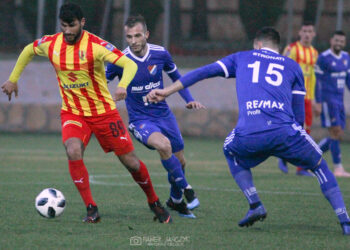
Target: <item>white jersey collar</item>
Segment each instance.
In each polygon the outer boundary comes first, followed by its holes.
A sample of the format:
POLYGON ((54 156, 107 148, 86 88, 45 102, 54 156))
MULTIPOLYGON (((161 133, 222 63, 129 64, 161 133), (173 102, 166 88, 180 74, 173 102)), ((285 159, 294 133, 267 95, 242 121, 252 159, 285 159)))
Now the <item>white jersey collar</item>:
POLYGON ((271 52, 279 54, 279 52, 267 47, 264 47, 259 50, 267 50, 271 52))
POLYGON ((129 51, 131 56, 136 60, 141 61, 139 62, 144 62, 147 58, 149 54, 150 51, 148 43, 146 44, 147 48, 147 51, 145 55, 141 58, 135 55, 132 51, 130 47, 128 45, 128 49, 129 51))

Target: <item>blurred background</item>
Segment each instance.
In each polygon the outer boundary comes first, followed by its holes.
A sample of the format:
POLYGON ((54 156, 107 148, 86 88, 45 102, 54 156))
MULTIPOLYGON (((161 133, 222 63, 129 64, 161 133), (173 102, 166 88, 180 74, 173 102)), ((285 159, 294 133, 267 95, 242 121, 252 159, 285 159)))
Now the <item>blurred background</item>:
MULTIPOLYGON (((320 52, 327 49, 332 32, 341 29, 346 33, 350 33, 350 1, 346 0, 149 0, 75 0, 82 8, 87 20, 86 29, 112 43, 121 50, 127 46, 123 37, 123 24, 129 14, 141 13, 145 18, 150 32, 149 42, 164 46, 169 50, 182 73, 199 66, 215 61, 219 58, 237 51, 250 49, 255 32, 263 26, 274 26, 279 30, 282 40, 282 49, 288 44, 298 39, 298 31, 303 21, 312 21, 315 25, 317 35, 313 43, 315 48, 320 52)), ((9 103, 5 95, 0 95, 0 131, 60 132, 59 113, 61 100, 59 94, 54 71, 46 59, 36 58, 25 70, 19 82, 20 90, 20 97, 9 103)), ((65 0, 1 0, 0 5, 0 78, 3 83, 9 76, 18 55, 25 45, 46 34, 53 34, 60 31, 57 21, 57 11, 65 0)), ((237 110, 234 80, 215 78, 194 86, 190 89, 195 98, 207 106, 207 110, 197 111, 185 110, 183 100, 177 96, 171 97, 168 102, 177 116, 180 127, 185 135, 197 136, 224 137, 233 127, 237 119, 237 110)), ((319 119, 316 117, 312 136, 321 137, 325 131, 319 127, 319 119)), ((127 117, 123 102, 117 105, 127 122, 127 117)), ((346 108, 350 103, 347 92, 346 94, 346 108)), ((165 85, 172 84, 165 75, 165 85)), ((116 83, 110 83, 111 92, 115 87, 116 83)))

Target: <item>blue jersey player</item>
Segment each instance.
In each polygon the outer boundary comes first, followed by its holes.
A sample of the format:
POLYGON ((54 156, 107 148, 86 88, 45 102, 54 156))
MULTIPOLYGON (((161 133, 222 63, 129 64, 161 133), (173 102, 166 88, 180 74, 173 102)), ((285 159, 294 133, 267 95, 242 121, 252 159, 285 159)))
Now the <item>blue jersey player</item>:
POLYGON ((319 145, 324 153, 330 149, 334 166, 334 175, 337 177, 350 177, 350 173, 346 172, 343 167, 341 161, 341 155, 340 142, 345 125, 344 92, 345 85, 350 89, 350 61, 349 54, 341 49, 345 48, 346 38, 345 33, 341 31, 335 31, 330 40, 330 48, 321 54, 318 59, 316 67, 316 75, 317 79, 316 86, 316 102, 322 105, 321 120, 322 126, 328 128, 329 133, 329 137, 322 139, 319 145))
MULTIPOLYGON (((163 47, 147 43, 149 33, 144 18, 139 15, 129 17, 126 22, 125 27, 126 40, 129 46, 123 52, 138 65, 138 70, 134 78, 127 89, 126 105, 129 117, 129 129, 136 139, 151 149, 155 149, 159 152, 162 164, 168 172, 168 179, 171 185, 170 196, 167 205, 178 212, 180 216, 191 218, 195 217, 191 210, 199 206, 199 201, 192 188, 188 183, 184 175, 185 160, 184 155, 184 143, 174 115, 173 114, 165 101, 153 104, 147 102, 146 96, 152 89, 159 88, 163 88, 163 83, 162 72, 165 71, 174 82, 181 77, 169 53, 163 47), (187 200, 188 204, 182 199, 183 192, 187 200)), ((204 107, 198 102, 194 101, 188 89, 184 89, 180 94, 187 104, 186 107, 196 109, 204 107)), ((106 76, 108 80, 113 80, 116 76, 120 79, 124 70, 112 64, 108 64, 106 72, 106 76)))
POLYGON ((280 38, 279 34, 274 28, 266 27, 257 32, 254 42, 254 50, 232 54, 212 64, 207 65, 190 72, 182 77, 172 85, 162 90, 154 90, 146 97, 152 102, 157 102, 180 89, 187 87, 203 79, 218 76, 229 78, 236 78, 236 87, 239 109, 239 116, 236 128, 229 134, 225 141, 223 150, 232 175, 248 201, 250 208, 244 218, 239 222, 239 226, 249 226, 259 220, 263 220, 267 214, 254 185, 250 168, 255 167, 270 156, 277 156, 294 164, 310 170, 315 174, 319 182, 322 192, 333 208, 341 224, 344 234, 350 235, 350 220, 338 185, 333 173, 329 170, 326 162, 322 157, 322 152, 317 145, 301 126, 304 122, 304 98, 305 92, 303 76, 301 69, 297 63, 289 58, 278 54, 280 38))

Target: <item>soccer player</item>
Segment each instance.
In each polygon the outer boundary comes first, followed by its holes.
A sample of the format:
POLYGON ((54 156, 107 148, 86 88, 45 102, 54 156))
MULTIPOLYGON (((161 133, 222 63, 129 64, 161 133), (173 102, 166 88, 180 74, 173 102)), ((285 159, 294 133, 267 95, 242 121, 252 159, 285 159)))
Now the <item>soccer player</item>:
POLYGON ((92 223, 99 222, 100 217, 96 203, 92 196, 89 184, 89 176, 83 160, 83 155, 92 133, 94 133, 104 151, 114 153, 146 194, 149 205, 159 222, 167 223, 171 221, 171 217, 161 204, 155 192, 147 169, 144 163, 138 159, 134 152, 132 141, 117 110, 112 97, 108 90, 104 70, 104 61, 116 64, 125 70, 114 96, 115 100, 120 100, 126 98, 126 88, 134 76, 137 70, 137 65, 111 44, 90 33, 83 29, 85 22, 82 11, 77 4, 67 3, 60 8, 59 18, 62 32, 52 35, 45 36, 26 46, 20 55, 16 64, 9 78, 1 87, 3 92, 11 99, 12 93, 17 97, 18 91, 17 83, 23 70, 35 55, 48 57, 56 72, 60 92, 62 99, 61 119, 62 129, 62 140, 65 147, 68 159, 69 171, 73 181, 79 192, 87 208, 87 215, 82 221, 92 223))
POLYGON ((253 183, 251 168, 256 166, 271 156, 276 156, 295 164, 311 170, 317 177, 322 192, 333 208, 340 222, 344 234, 350 235, 350 220, 338 185, 333 173, 329 170, 326 162, 322 157, 322 152, 318 146, 302 127, 304 120, 304 100, 305 90, 303 74, 297 63, 289 58, 278 54, 280 39, 279 33, 274 28, 266 27, 257 32, 254 42, 254 50, 235 53, 221 59, 214 63, 202 67, 188 73, 182 77, 172 85, 162 90, 157 89, 148 94, 147 99, 152 102, 158 102, 178 90, 191 85, 206 78, 220 76, 228 78, 236 78, 236 89, 238 101, 239 115, 236 127, 225 140, 223 150, 232 175, 248 201, 250 208, 244 218, 239 222, 239 226, 250 226, 258 220, 262 220, 268 215, 258 195, 256 188, 253 183))
MULTIPOLYGON (((305 100, 305 129, 308 134, 310 134, 311 130, 313 114, 312 111, 313 107, 317 113, 318 106, 316 106, 314 101, 315 83, 316 81, 314 67, 317 60, 318 54, 317 50, 312 46, 312 41, 316 34, 315 32, 314 25, 310 22, 304 22, 301 27, 299 31, 300 40, 293 43, 287 46, 284 50, 283 55, 288 56, 299 64, 301 68, 303 73, 306 91, 305 100)), ((279 167, 284 173, 288 173, 288 167, 286 161, 279 159, 279 167)), ((298 167, 296 173, 297 175, 304 176, 312 176, 312 174, 300 167, 298 167)))
MULTIPOLYGON (((165 71, 174 82, 181 77, 174 62, 169 52, 162 47, 157 45, 147 43, 149 32, 144 18, 140 15, 128 17, 125 27, 126 40, 129 46, 122 52, 138 65, 138 71, 128 87, 127 92, 126 105, 129 117, 129 129, 136 139, 149 148, 157 150, 160 156, 162 164, 168 173, 168 180, 171 185, 170 192, 170 196, 166 204, 170 208, 175 210, 183 217, 193 218, 195 217, 191 210, 199 206, 199 201, 195 194, 192 187, 188 183, 184 175, 185 162, 184 153, 184 143, 174 115, 173 114, 165 101, 160 102, 156 104, 151 104, 147 102, 146 96, 153 88, 163 88, 163 81, 162 72, 165 71), (183 193, 187 200, 188 204, 182 199, 183 193)), ((188 89, 180 90, 181 97, 185 100, 187 109, 198 109, 203 107, 199 102, 195 102, 188 89)), ((121 79, 123 72, 123 68, 114 64, 108 64, 106 74, 108 80, 113 80, 116 76, 121 79)))
POLYGON ((343 167, 341 161, 341 157, 340 140, 344 131, 345 123, 344 96, 344 91, 345 83, 349 89, 350 87, 350 61, 349 54, 341 49, 345 48, 346 38, 344 31, 335 31, 330 40, 330 48, 322 53, 318 58, 316 68, 315 68, 317 80, 316 87, 316 102, 322 105, 321 122, 323 127, 328 128, 329 133, 329 137, 322 139, 319 145, 322 151, 325 152, 330 149, 334 166, 334 175, 338 177, 350 177, 350 173, 346 172, 343 167))

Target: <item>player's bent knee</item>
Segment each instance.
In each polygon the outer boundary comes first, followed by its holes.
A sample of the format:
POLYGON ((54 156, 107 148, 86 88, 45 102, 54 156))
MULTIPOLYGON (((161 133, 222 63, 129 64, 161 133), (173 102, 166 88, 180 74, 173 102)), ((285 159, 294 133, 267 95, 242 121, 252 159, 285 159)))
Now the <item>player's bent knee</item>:
POLYGON ((123 155, 119 155, 118 157, 122 164, 127 168, 129 172, 137 172, 139 169, 140 164, 139 160, 133 151, 123 155))
POLYGON ((72 139, 68 139, 64 144, 65 148, 66 148, 66 152, 69 160, 78 160, 82 159, 83 155, 84 147, 83 143, 78 139, 76 138, 70 138, 72 139))
POLYGON ((158 152, 165 155, 171 155, 172 153, 172 149, 171 144, 168 138, 163 138, 165 139, 160 140, 155 147, 158 152))

